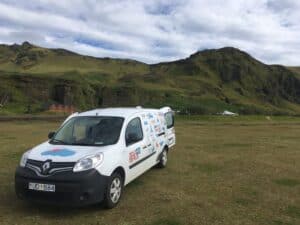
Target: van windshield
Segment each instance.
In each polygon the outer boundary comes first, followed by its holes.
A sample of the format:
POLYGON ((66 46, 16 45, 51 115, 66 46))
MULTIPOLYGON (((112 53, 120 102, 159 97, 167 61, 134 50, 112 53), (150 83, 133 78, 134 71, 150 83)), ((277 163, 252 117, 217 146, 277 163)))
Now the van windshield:
POLYGON ((93 146, 98 146, 111 145, 117 143, 119 138, 124 118, 118 117, 105 117, 98 116, 96 117, 76 117, 72 118, 68 121, 58 130, 49 143, 54 144, 72 145, 93 146))

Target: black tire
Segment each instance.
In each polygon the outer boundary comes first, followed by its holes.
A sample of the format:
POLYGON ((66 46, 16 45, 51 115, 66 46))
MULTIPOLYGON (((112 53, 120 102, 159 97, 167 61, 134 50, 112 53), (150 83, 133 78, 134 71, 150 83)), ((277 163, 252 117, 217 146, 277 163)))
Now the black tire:
POLYGON ((105 208, 110 209, 116 207, 120 200, 123 192, 124 182, 124 180, 122 176, 118 173, 113 173, 110 177, 108 181, 105 194, 103 203, 105 208), (112 190, 115 185, 115 189, 116 189, 120 190, 115 192, 119 192, 119 194, 114 194, 113 195, 112 190), (118 189, 117 187, 118 181, 120 185, 118 189))
POLYGON ((159 163, 157 164, 157 168, 165 168, 167 164, 168 156, 168 152, 166 148, 165 148, 161 154, 159 163))

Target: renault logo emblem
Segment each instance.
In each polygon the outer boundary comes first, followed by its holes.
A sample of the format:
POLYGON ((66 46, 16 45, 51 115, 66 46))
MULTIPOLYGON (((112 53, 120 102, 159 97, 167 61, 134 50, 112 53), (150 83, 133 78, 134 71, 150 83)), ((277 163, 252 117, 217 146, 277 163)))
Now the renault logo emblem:
POLYGON ((43 174, 47 174, 50 168, 50 164, 51 162, 50 161, 46 161, 42 166, 42 172, 43 174))

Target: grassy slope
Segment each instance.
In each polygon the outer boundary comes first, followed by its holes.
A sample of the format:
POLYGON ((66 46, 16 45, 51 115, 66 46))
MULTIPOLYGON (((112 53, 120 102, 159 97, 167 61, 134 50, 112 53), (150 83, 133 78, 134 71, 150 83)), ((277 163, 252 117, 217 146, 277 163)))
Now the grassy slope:
POLYGON ((67 224, 126 224, 130 225, 141 224, 153 225, 168 224, 184 225, 195 224, 221 224, 226 225, 243 224, 248 225, 264 224, 273 225, 284 224, 295 225, 300 223, 300 195, 299 191, 300 183, 300 163, 299 143, 300 127, 299 120, 284 117, 274 118, 270 121, 262 117, 197 117, 192 120, 181 118, 176 122, 177 142, 174 151, 170 152, 168 166, 165 170, 152 169, 127 186, 121 203, 116 209, 108 211, 95 206, 79 209, 74 209, 50 207, 27 204, 17 199, 14 192, 14 170, 19 161, 22 152, 45 140, 49 130, 57 129, 60 123, 46 122, 0 122, 0 158, 1 168, 0 177, 1 181, 0 190, 0 220, 2 225, 11 224, 58 224, 62 225, 67 224))
POLYGON ((47 49, 35 46, 28 43, 26 43, 21 46, 13 46, 9 48, 5 45, 0 45, 1 69, 3 71, 31 74, 49 74, 53 75, 76 71, 83 74, 88 73, 103 73, 111 75, 122 75, 125 70, 129 73, 141 72, 145 72, 146 65, 136 61, 128 60, 109 59, 109 58, 100 60, 94 57, 82 56, 66 50, 60 49, 47 49))
POLYGON ((167 104, 182 111, 187 111, 191 113, 216 113, 226 109, 243 113, 284 113, 300 114, 299 97, 300 81, 295 78, 295 74, 282 67, 267 66, 257 61, 245 53, 232 48, 204 51, 193 55, 187 59, 168 63, 162 63, 154 65, 148 65, 136 61, 104 58, 104 59, 83 56, 61 49, 45 49, 25 43, 21 46, 17 45, 10 46, 0 45, 0 78, 2 82, 0 96, 6 93, 10 94, 11 103, 1 109, 0 113, 25 112, 28 105, 32 105, 33 111, 38 111, 44 109, 42 103, 50 104, 56 102, 64 104, 72 104, 81 109, 115 105, 133 105, 158 106, 167 104), (47 92, 40 96, 32 90, 47 92), (63 91, 58 86, 63 86, 63 91), (57 94, 60 98, 54 98, 57 94), (70 93, 66 93, 68 89, 70 93))
POLYGON ((300 77, 300 67, 288 67, 288 69, 289 69, 294 72, 295 72, 299 79, 300 77))

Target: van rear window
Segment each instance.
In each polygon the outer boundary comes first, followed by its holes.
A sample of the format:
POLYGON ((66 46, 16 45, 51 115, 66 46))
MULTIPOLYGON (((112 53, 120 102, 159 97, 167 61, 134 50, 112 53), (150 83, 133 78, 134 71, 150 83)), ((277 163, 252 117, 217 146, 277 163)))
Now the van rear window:
POLYGON ((167 127, 168 129, 173 127, 174 125, 174 116, 173 112, 169 112, 165 114, 165 118, 167 125, 167 127))

